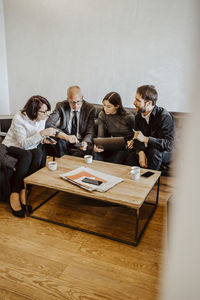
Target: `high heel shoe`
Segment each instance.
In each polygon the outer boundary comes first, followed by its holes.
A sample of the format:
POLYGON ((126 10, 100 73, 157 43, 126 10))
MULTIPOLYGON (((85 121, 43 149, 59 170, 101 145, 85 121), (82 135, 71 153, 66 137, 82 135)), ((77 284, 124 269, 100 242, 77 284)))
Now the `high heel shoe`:
MULTIPOLYGON (((26 205, 22 204, 21 203, 22 209, 24 212, 25 214, 26 211, 26 205)), ((28 212, 31 213, 32 213, 32 207, 33 206, 29 205, 27 207, 28 208, 28 212)))
POLYGON ((13 215, 17 217, 22 218, 24 217, 24 213, 23 209, 19 210, 14 210, 12 206, 11 205, 11 199, 14 198, 16 199, 15 196, 18 198, 19 201, 19 197, 17 195, 13 195, 18 193, 12 193, 9 200, 9 205, 13 215))
MULTIPOLYGON (((20 192, 20 200, 22 209, 24 212, 25 214, 26 210, 26 204, 24 204, 25 202, 25 189, 22 189, 20 192)), ((30 213, 32 212, 32 206, 28 204, 27 206, 29 214, 30 213)))

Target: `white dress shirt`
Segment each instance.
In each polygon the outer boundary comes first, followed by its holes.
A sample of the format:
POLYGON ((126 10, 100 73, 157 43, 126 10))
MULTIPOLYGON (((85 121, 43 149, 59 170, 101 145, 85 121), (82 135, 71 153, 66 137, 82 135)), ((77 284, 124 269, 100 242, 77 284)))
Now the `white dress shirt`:
POLYGON ((5 138, 2 143, 6 145, 8 147, 13 146, 21 148, 27 150, 36 148, 43 140, 43 138, 40 133, 40 131, 44 129, 46 120, 34 121, 30 120, 28 116, 24 113, 19 112, 17 113, 16 113, 12 121, 11 126, 8 131, 5 138))

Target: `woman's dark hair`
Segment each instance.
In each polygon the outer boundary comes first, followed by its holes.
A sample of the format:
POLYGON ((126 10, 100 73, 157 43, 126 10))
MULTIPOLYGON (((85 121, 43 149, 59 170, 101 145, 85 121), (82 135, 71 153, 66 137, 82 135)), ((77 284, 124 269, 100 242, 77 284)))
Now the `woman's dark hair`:
POLYGON ((22 113, 26 113, 29 118, 29 119, 34 120, 37 118, 38 112, 43 104, 46 104, 48 112, 50 109, 51 111, 51 106, 48 100, 45 98, 39 95, 34 95, 28 100, 24 107, 21 111, 22 113))
POLYGON ((137 93, 141 95, 141 97, 146 101, 144 102, 151 101, 152 101, 152 105, 154 106, 156 104, 158 96, 158 94, 154 86, 152 85, 144 85, 140 87, 138 87, 137 92, 137 93))
POLYGON ((104 97, 102 102, 104 102, 104 100, 107 100, 108 101, 115 106, 119 105, 119 109, 118 107, 117 112, 119 114, 121 114, 125 112, 125 110, 122 104, 121 96, 116 92, 111 92, 109 93, 104 97))

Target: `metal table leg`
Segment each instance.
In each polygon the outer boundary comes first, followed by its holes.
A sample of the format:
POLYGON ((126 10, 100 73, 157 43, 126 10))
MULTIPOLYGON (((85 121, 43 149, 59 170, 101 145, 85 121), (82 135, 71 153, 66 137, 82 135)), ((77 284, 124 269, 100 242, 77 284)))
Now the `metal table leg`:
MULTIPOLYGON (((160 177, 157 182, 157 189, 156 200, 155 204, 151 203, 145 202, 146 204, 153 205, 154 207, 151 212, 142 228, 140 232, 139 231, 140 212, 140 208, 136 209, 136 219, 135 232, 134 241, 132 242, 121 239, 106 235, 96 232, 82 228, 59 222, 51 220, 46 218, 34 216, 33 213, 34 212, 42 206, 48 201, 56 195, 59 191, 56 191, 46 199, 40 204, 34 208, 32 212, 29 212, 28 209, 26 210, 27 216, 32 217, 32 218, 44 221, 76 230, 87 233, 91 234, 105 238, 116 241, 126 244, 134 246, 137 246, 146 228, 156 209, 158 204, 159 194, 159 189, 160 177)), ((26 205, 30 204, 29 203, 28 198, 28 185, 25 185, 26 195, 26 205)))

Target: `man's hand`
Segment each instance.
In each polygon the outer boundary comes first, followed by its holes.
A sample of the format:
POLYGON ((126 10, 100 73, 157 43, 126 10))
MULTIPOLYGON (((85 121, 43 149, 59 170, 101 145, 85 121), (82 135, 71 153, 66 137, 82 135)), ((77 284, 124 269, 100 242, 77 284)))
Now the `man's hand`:
POLYGON ((81 145, 82 144, 82 146, 80 148, 80 150, 85 151, 87 150, 87 147, 88 145, 86 141, 82 141, 81 145))
POLYGON ((66 138, 65 138, 68 142, 73 144, 74 143, 78 143, 79 142, 75 135, 66 135, 66 138))
POLYGON ((134 142, 133 138, 132 140, 127 141, 127 148, 129 149, 133 149, 134 142))
POLYGON ((63 139, 67 141, 69 141, 67 142, 74 144, 72 143, 77 143, 79 142, 75 135, 68 135, 65 133, 61 131, 57 134, 57 136, 58 138, 63 139))
POLYGON ((143 152, 145 151, 140 151, 138 155, 139 155, 139 165, 143 168, 147 168, 148 164, 147 158, 145 153, 143 152))
POLYGON ((137 140, 146 144, 148 144, 148 142, 149 138, 143 135, 144 134, 140 131, 135 131, 134 138, 134 139, 138 139, 137 140))
POLYGON ((49 127, 51 128, 46 128, 40 131, 40 133, 42 137, 47 136, 53 136, 54 138, 55 134, 56 136, 57 130, 58 129, 54 128, 49 127))

